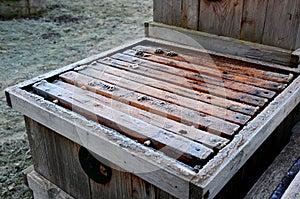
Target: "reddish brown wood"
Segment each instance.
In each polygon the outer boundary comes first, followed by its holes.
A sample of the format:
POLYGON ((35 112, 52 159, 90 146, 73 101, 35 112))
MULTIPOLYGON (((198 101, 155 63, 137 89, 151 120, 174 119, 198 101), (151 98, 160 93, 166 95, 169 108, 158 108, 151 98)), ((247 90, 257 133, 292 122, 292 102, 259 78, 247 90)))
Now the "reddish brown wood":
POLYGON ((136 68, 139 69, 143 69, 150 74, 153 70, 157 70, 168 74, 168 73, 189 79, 198 81, 206 84, 210 84, 231 89, 266 98, 271 99, 276 93, 272 91, 251 85, 233 81, 219 78, 205 75, 184 70, 172 67, 167 66, 162 64, 150 62, 150 61, 140 59, 135 57, 129 56, 132 52, 130 51, 125 51, 124 54, 116 54, 111 57, 125 62, 113 61, 119 63, 122 65, 129 66, 133 64, 142 66, 142 68, 136 68), (128 53, 129 55, 124 55, 128 53))
MULTIPOLYGON (((125 70, 122 72, 127 74, 125 75, 121 75, 125 78, 134 80, 144 78, 143 76, 150 77, 155 81, 159 80, 177 85, 186 88, 206 93, 242 102, 252 105, 257 106, 263 106, 268 100, 268 99, 256 96, 241 92, 236 91, 222 87, 204 83, 205 82, 200 82, 183 78, 173 75, 160 72, 158 75, 159 71, 154 74, 142 72, 138 73, 139 71, 130 67, 128 67, 116 64, 110 59, 105 59, 103 60, 98 60, 98 62, 104 62, 108 65, 125 70), (131 72, 126 73, 125 69, 131 72), (138 76, 133 73, 137 73, 140 74, 138 76)), ((113 69, 106 68, 106 71, 113 69)), ((96 64, 91 67, 97 67, 96 64)), ((102 68, 106 66, 103 64, 102 68)), ((147 71, 148 69, 144 70, 147 71)), ((146 81, 141 81, 144 82, 146 81)))
MULTIPOLYGON (((224 57, 198 52, 197 55, 186 52, 184 53, 179 53, 178 56, 172 57, 174 59, 179 61, 183 61, 189 63, 198 64, 212 68, 216 70, 224 71, 236 74, 240 74, 249 76, 263 79, 280 83, 289 83, 293 78, 293 74, 289 73, 288 74, 275 72, 274 71, 264 70, 259 65, 245 62, 237 60, 234 60, 224 57)), ((151 46, 142 46, 140 45, 133 48, 135 50, 141 49, 145 52, 150 54, 154 54, 155 50, 159 47, 151 46)), ((159 54, 159 56, 167 57, 165 54, 159 54)), ((166 53, 171 50, 163 49, 166 53)))
POLYGON ((229 74, 225 71, 220 73, 219 70, 217 70, 200 65, 196 64, 193 64, 176 60, 172 58, 165 57, 156 55, 151 55, 147 56, 138 56, 143 59, 163 64, 175 67, 180 68, 194 72, 221 78, 253 85, 267 89, 276 91, 280 91, 286 87, 286 85, 281 83, 273 82, 266 80, 259 79, 254 77, 249 77, 245 75, 241 75, 235 74, 233 75, 229 74))
POLYGON ((163 117, 134 107, 127 104, 122 103, 92 92, 87 90, 82 89, 73 85, 61 81, 57 81, 53 84, 61 88, 72 92, 76 95, 84 96, 88 100, 93 101, 93 100, 102 105, 104 105, 122 112, 128 114, 133 117, 145 121, 150 124, 157 126, 164 129, 188 138, 195 141, 201 143, 210 148, 216 149, 220 149, 227 144, 229 140, 228 140, 219 136, 214 135, 187 125, 163 117))
POLYGON ((63 80, 76 85, 83 86, 88 89, 100 94, 131 105, 147 111, 155 113, 163 116, 189 125, 193 125, 197 128, 204 129, 211 133, 220 134, 231 136, 238 130, 239 126, 211 116, 201 113, 184 108, 152 97, 146 96, 143 94, 125 89, 119 87, 113 91, 109 91, 101 86, 99 82, 103 82, 103 78, 113 79, 114 77, 114 81, 122 81, 124 78, 109 76, 104 73, 98 72, 95 70, 87 69, 79 71, 82 73, 88 73, 84 75, 74 72, 70 72, 60 75, 63 80), (85 75, 92 75, 96 76, 95 78, 89 77, 85 75))
POLYGON ((126 71, 120 70, 101 64, 94 64, 90 67, 99 71, 92 71, 88 68, 81 72, 87 75, 97 78, 97 76, 102 75, 103 77, 103 73, 107 74, 107 78, 104 80, 122 87, 131 90, 154 97, 161 100, 187 108, 217 117, 221 119, 239 124, 245 124, 251 117, 243 114, 239 113, 216 106, 206 103, 188 98, 166 91, 148 86, 145 83, 141 84, 135 82, 124 78, 116 82, 112 82, 111 79, 115 79, 109 74, 112 74, 118 77, 124 77, 131 74, 129 74, 126 71), (101 73, 98 72, 101 71, 101 73))

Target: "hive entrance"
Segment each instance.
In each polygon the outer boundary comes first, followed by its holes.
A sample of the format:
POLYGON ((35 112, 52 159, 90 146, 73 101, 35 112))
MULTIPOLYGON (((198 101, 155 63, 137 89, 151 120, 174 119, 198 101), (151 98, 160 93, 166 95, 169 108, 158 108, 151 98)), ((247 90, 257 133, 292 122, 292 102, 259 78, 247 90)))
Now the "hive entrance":
POLYGON ((268 103, 287 87, 294 77, 292 73, 281 70, 274 71, 267 67, 262 65, 253 64, 216 55, 202 53, 170 46, 160 45, 155 43, 144 45, 137 45, 88 64, 80 66, 71 71, 63 73, 54 81, 43 81, 33 85, 33 91, 43 97, 99 123, 112 128, 146 146, 161 151, 167 155, 182 162, 195 171, 199 169, 204 165, 221 149, 226 146, 241 129, 269 104, 268 103))

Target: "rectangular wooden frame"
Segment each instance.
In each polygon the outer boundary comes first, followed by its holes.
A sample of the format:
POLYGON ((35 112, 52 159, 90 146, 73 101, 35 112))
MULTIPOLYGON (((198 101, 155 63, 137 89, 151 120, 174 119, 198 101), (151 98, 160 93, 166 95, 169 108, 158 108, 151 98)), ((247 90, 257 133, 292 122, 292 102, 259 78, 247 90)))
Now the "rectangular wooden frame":
MULTIPOLYGON (((229 180, 242 166, 285 118, 300 102, 300 77, 298 77, 258 115, 241 130, 238 135, 197 173, 188 169, 179 162, 166 156, 160 152, 154 151, 142 145, 137 143, 115 131, 107 128, 95 122, 86 119, 80 115, 45 100, 41 97, 26 91, 25 89, 42 80, 55 77, 64 72, 72 70, 80 65, 90 63, 95 60, 130 48, 137 45, 149 42, 157 42, 163 44, 185 48, 187 47, 170 42, 166 42, 161 40, 148 38, 138 40, 92 57, 83 60, 24 82, 5 90, 8 103, 11 107, 25 115, 76 143, 83 146, 107 160, 127 171, 156 186, 176 197, 181 198, 197 198, 204 197, 205 193, 209 193, 209 198, 213 198, 229 180), (150 173, 144 172, 138 168, 154 171, 150 173), (127 159, 126 163, 122 160, 127 159)), ((262 62, 242 58, 249 62, 257 63, 280 70, 284 70, 299 74, 299 69, 288 68, 273 64, 265 64, 262 62)), ((196 48, 189 47, 189 49, 196 50, 196 48)))

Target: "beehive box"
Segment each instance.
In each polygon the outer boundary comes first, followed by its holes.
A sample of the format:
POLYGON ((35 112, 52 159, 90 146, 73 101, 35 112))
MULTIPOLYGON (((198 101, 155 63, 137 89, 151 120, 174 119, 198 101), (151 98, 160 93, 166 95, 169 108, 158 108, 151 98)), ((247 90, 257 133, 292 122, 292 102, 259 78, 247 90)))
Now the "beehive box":
POLYGON ((6 90, 8 104, 25 115, 26 126, 32 151, 35 171, 68 194, 75 198, 190 198, 241 197, 289 139, 289 130, 297 120, 299 99, 300 79, 298 70, 274 64, 204 50, 156 39, 146 38, 73 64, 25 82, 6 90))

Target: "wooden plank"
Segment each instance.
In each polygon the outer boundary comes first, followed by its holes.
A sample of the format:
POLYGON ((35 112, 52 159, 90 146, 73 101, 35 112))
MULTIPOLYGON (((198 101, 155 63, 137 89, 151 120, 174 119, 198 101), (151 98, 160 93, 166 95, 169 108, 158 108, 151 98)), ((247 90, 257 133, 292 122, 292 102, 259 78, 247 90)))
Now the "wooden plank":
MULTIPOLYGON (((92 180, 90 180, 91 188, 91 193, 92 197, 90 198, 100 198, 119 199, 123 199, 132 198, 134 191, 132 188, 132 180, 133 180, 130 173, 122 171, 122 169, 114 165, 115 166, 110 166, 110 164, 106 164, 109 165, 112 169, 112 176, 110 180, 107 184, 99 184, 95 182, 92 180)), ((144 180, 139 179, 142 181, 144 180)), ((97 159, 99 159, 98 156, 97 159)))
MULTIPOLYGON (((259 107, 255 107, 224 98, 218 97, 210 94, 188 89, 189 88, 182 87, 159 80, 160 78, 156 76, 157 82, 150 81, 150 79, 146 77, 134 78, 130 76, 126 76, 126 78, 135 81, 161 89, 180 95, 201 101, 218 106, 231 110, 249 115, 254 115, 258 108, 259 107)), ((128 56, 121 54, 117 54, 111 57, 118 59, 118 60, 111 59, 112 63, 108 63, 125 70, 129 69, 121 66, 125 66, 130 68, 138 63, 138 66, 145 67, 147 71, 151 68, 170 73, 185 77, 189 73, 181 70, 163 65, 150 62, 133 57, 128 56)), ((107 63, 107 59, 105 62, 98 60, 100 62, 107 63)), ((133 71, 134 73, 138 73, 137 71, 133 71)))
MULTIPOLYGON (((293 67, 298 67, 299 57, 292 55, 292 50, 269 46, 265 45, 232 38, 215 35, 204 32, 190 30, 173 26, 152 22, 151 23, 147 23, 146 28, 147 37, 154 39, 161 39, 160 43, 166 43, 166 41, 174 42, 178 45, 183 45, 192 47, 199 50, 203 49, 208 50, 219 53, 223 53, 227 54, 232 57, 233 56, 238 59, 243 59, 252 62, 255 60, 263 61, 263 65, 269 65, 274 67, 274 64, 278 64, 293 67), (184 38, 190 38, 188 40, 178 36, 186 35, 184 38), (174 34, 175 31, 179 34, 174 34)), ((283 66, 276 65, 276 68, 280 68, 283 66)))
MULTIPOLYGON (((156 87, 161 88, 168 83, 164 83, 166 82, 171 83, 177 85, 184 86, 184 88, 178 90, 185 90, 186 87, 190 90, 188 92, 198 91, 211 94, 217 96, 222 97, 241 102, 256 106, 262 106, 268 101, 267 99, 245 93, 239 92, 229 89, 212 85, 200 83, 200 85, 197 81, 187 80, 182 81, 184 82, 171 81, 167 79, 163 79, 165 80, 165 82, 160 81, 158 86, 153 86, 156 87)), ((132 73, 131 73, 126 76, 122 76, 127 79, 132 78, 133 81, 136 81, 147 82, 147 77, 141 77, 140 75, 136 75, 132 73)), ((151 84, 158 84, 158 80, 154 80, 151 84)), ((148 80, 151 82, 151 79, 148 80)))
POLYGON ((254 77, 249 77, 245 75, 237 75, 239 74, 231 75, 229 74, 225 71, 221 73, 220 72, 220 71, 205 67, 201 65, 193 64, 175 60, 171 58, 154 55, 148 56, 139 56, 135 55, 141 58, 147 60, 179 68, 187 70, 198 73, 209 75, 220 78, 239 82, 248 84, 264 88, 270 90, 276 91, 280 91, 284 89, 287 85, 283 84, 266 80, 259 79, 254 77))
MULTIPOLYGON (((113 82, 113 84, 116 84, 122 87, 126 87, 129 90, 133 90, 165 101, 174 104, 196 111, 217 117, 221 119, 239 124, 245 124, 251 117, 243 114, 239 113, 206 103, 188 98, 166 91, 159 89, 154 88, 149 86, 125 79, 121 82, 113 82)), ((99 63, 94 63, 96 64, 91 65, 91 68, 102 71, 101 73, 105 72, 120 77, 127 76, 128 72, 121 70, 116 69, 99 63)), ((152 73, 153 77, 161 76, 170 80, 169 76, 163 73, 152 73)), ((147 72, 151 69, 147 69, 144 74, 142 71, 140 74, 147 76, 147 72)), ((90 69, 85 69, 88 70, 83 73, 89 76, 89 73, 87 72, 90 69)), ((109 77, 104 81, 110 81, 109 77)), ((90 75, 91 76, 96 78, 96 76, 90 75)), ((129 69, 125 67, 124 70, 129 69)))
POLYGON ((154 21, 170 25, 179 26, 181 26, 181 0, 161 0, 159 1, 154 1, 153 8, 154 6, 153 13, 153 17, 154 21))
POLYGON ((52 131, 44 126, 33 120, 31 118, 25 117, 26 126, 28 133, 33 140, 30 141, 32 148, 35 170, 42 175, 52 182, 55 182, 56 185, 68 193, 72 193, 72 197, 79 198, 90 197, 90 191, 89 180, 88 178, 81 168, 81 165, 79 164, 78 155, 79 146, 75 144, 67 139, 61 136, 57 135, 52 131), (79 187, 75 186, 78 184, 82 185, 79 187))
POLYGON ((266 20, 265 25, 263 37, 263 44, 265 44, 279 47, 292 50, 296 50, 295 45, 297 39, 297 35, 298 29, 300 25, 300 20, 299 16, 300 12, 300 4, 298 0, 287 0, 283 1, 269 0, 266 16, 266 20))
MULTIPOLYGON (((175 60, 184 61, 188 63, 198 64, 222 71, 229 72, 237 74, 243 74, 249 76, 263 79, 280 83, 289 83, 293 78, 293 74, 291 73, 286 74, 286 72, 281 71, 281 73, 276 72, 265 69, 261 69, 265 66, 260 65, 232 59, 226 57, 218 56, 206 53, 197 53, 196 56, 190 53, 186 52, 184 53, 179 53, 178 56, 171 57, 175 60)), ((151 54, 155 54, 154 52, 159 47, 149 46, 145 46, 139 45, 132 48, 136 50, 140 49, 147 53, 151 54)), ((166 54, 157 54, 160 56, 166 57, 166 54)), ((167 52, 171 50, 166 49, 162 49, 167 52)), ((130 50, 124 52, 132 53, 130 50)))
POLYGON ((243 4, 243 0, 228 0, 216 1, 202 0, 200 1, 199 24, 199 30, 202 31, 214 34, 219 35, 236 38, 239 39, 242 19, 243 4))
POLYGON ((284 193, 282 197, 282 199, 299 199, 300 197, 300 172, 298 172, 298 173, 293 180, 287 189, 284 193))
POLYGON ((28 174, 27 173, 28 184, 29 188, 33 191, 33 194, 34 198, 45 199, 75 199, 70 195, 65 192, 45 178, 40 174, 33 170, 33 171, 28 174))
POLYGON ((80 73, 70 72, 60 75, 63 80, 76 85, 83 86, 93 91, 102 95, 110 97, 114 99, 125 103, 129 103, 134 106, 163 116, 189 125, 193 125, 197 128, 202 128, 209 132, 214 133, 219 135, 222 134, 229 136, 234 134, 238 130, 239 126, 211 116, 184 108, 179 106, 168 103, 164 101, 158 100, 137 92, 127 90, 121 87, 119 87, 112 92, 107 91, 101 84, 104 80, 108 80, 116 82, 122 82, 124 78, 117 77, 88 68, 80 71, 82 73, 87 73, 84 75, 90 75, 94 77, 93 78, 79 74, 80 73), (142 96, 145 96, 145 99, 138 99, 142 96), (95 77, 96 79, 96 85, 95 82, 95 77), (90 72, 94 72, 91 74, 90 72))
POLYGON ((221 149, 230 141, 226 139, 219 136, 202 131, 191 126, 188 126, 181 123, 176 122, 167 118, 139 109, 117 101, 113 101, 109 98, 94 93, 77 87, 57 80, 54 84, 59 87, 73 92, 74 94, 79 95, 85 96, 86 99, 91 101, 93 100, 100 104, 105 105, 109 107, 114 108, 124 113, 126 113, 134 117, 147 122, 151 124, 172 132, 181 135, 197 142, 201 143, 210 148, 217 149, 221 149))
POLYGON ((198 0, 184 0, 186 1, 182 1, 182 27, 187 28, 194 30, 197 30, 198 28, 199 15, 199 11, 200 1, 198 0))
MULTIPOLYGON (((47 101, 36 95, 16 87, 7 88, 12 106, 26 116, 35 120, 41 124, 52 129, 52 131, 69 139, 93 152, 126 170, 136 174, 139 177, 169 193, 183 199, 188 197, 189 193, 189 185, 185 182, 189 182, 195 173, 187 166, 175 160, 168 157, 162 153, 153 150, 138 143, 131 139, 127 138, 119 133, 90 120, 88 120, 82 116, 59 106, 54 105, 52 102, 47 101), (150 173, 149 171, 156 171, 150 173), (125 158, 127 161, 123 161, 125 158)), ((202 188, 198 187, 199 191, 202 188)))
MULTIPOLYGON (((133 80, 134 81, 139 81, 147 85, 150 81, 152 85, 153 84, 157 84, 158 83, 154 81, 158 81, 162 78, 165 82, 170 83, 177 85, 183 86, 180 90, 186 88, 190 90, 189 92, 192 92, 193 90, 211 94, 217 96, 222 97, 241 102, 256 106, 262 106, 268 101, 267 99, 245 93, 240 92, 225 88, 199 82, 198 81, 190 80, 183 79, 183 80, 178 82, 177 78, 175 78, 176 80, 169 79, 161 77, 162 76, 155 76, 156 79, 151 81, 151 78, 144 77, 140 75, 137 75, 133 73, 129 73, 125 71, 122 71, 122 73, 126 73, 126 75, 122 75, 124 78, 133 80)), ((167 84, 162 81, 160 81, 160 85, 158 88, 162 88, 162 87, 167 84)), ((107 63, 115 67, 120 67, 118 68, 122 67, 112 62, 111 63, 107 63)), ((97 67, 96 63, 93 67, 97 67)), ((104 67, 106 66, 101 66, 104 67)), ((113 69, 108 69, 111 70, 113 69)))
POLYGON ((268 1, 270 0, 245 0, 244 2, 243 15, 241 27, 241 32, 240 39, 254 42, 258 43, 262 43, 262 40, 263 32, 265 24, 268 1))
POLYGON ((103 105, 99 105, 94 101, 87 101, 83 96, 75 95, 71 91, 67 91, 47 82, 42 82, 37 84, 33 87, 36 92, 50 99, 58 99, 60 104, 93 120, 96 120, 101 123, 116 130, 120 131, 125 134, 134 139, 136 139, 143 143, 148 140, 150 140, 153 146, 157 149, 159 149, 172 157, 181 159, 183 162, 204 161, 214 152, 212 150, 198 143, 193 142, 185 138, 169 132, 127 115, 103 105))
POLYGON ((132 181, 132 197, 130 198, 137 199, 153 199, 157 198, 156 195, 156 190, 160 190, 159 189, 148 183, 142 180, 134 175, 131 175, 132 181))
MULTIPOLYGON (((201 71, 197 73, 165 65, 148 61, 142 60, 132 56, 134 56, 134 52, 132 50, 128 50, 123 53, 130 55, 131 57, 126 55, 118 54, 112 56, 112 58, 118 59, 122 61, 131 62, 131 64, 137 64, 147 68, 148 69, 144 69, 147 73, 151 73, 151 70, 158 70, 168 74, 176 75, 183 79, 186 81, 188 80, 186 79, 198 81, 199 83, 210 84, 223 88, 226 88, 246 93, 260 97, 271 99, 276 93, 272 91, 247 84, 230 80, 224 79, 220 77, 210 76, 203 74, 201 74, 201 71), (134 63, 130 60, 137 60, 134 63)), ((216 71, 215 73, 220 75, 222 71, 215 69, 216 71)), ((223 69, 223 73, 232 74, 224 70, 223 69)), ((136 67, 134 71, 138 72, 139 68, 136 67)), ((116 60, 112 62, 117 62, 116 60)), ((171 78, 166 78, 169 79, 171 78)))

